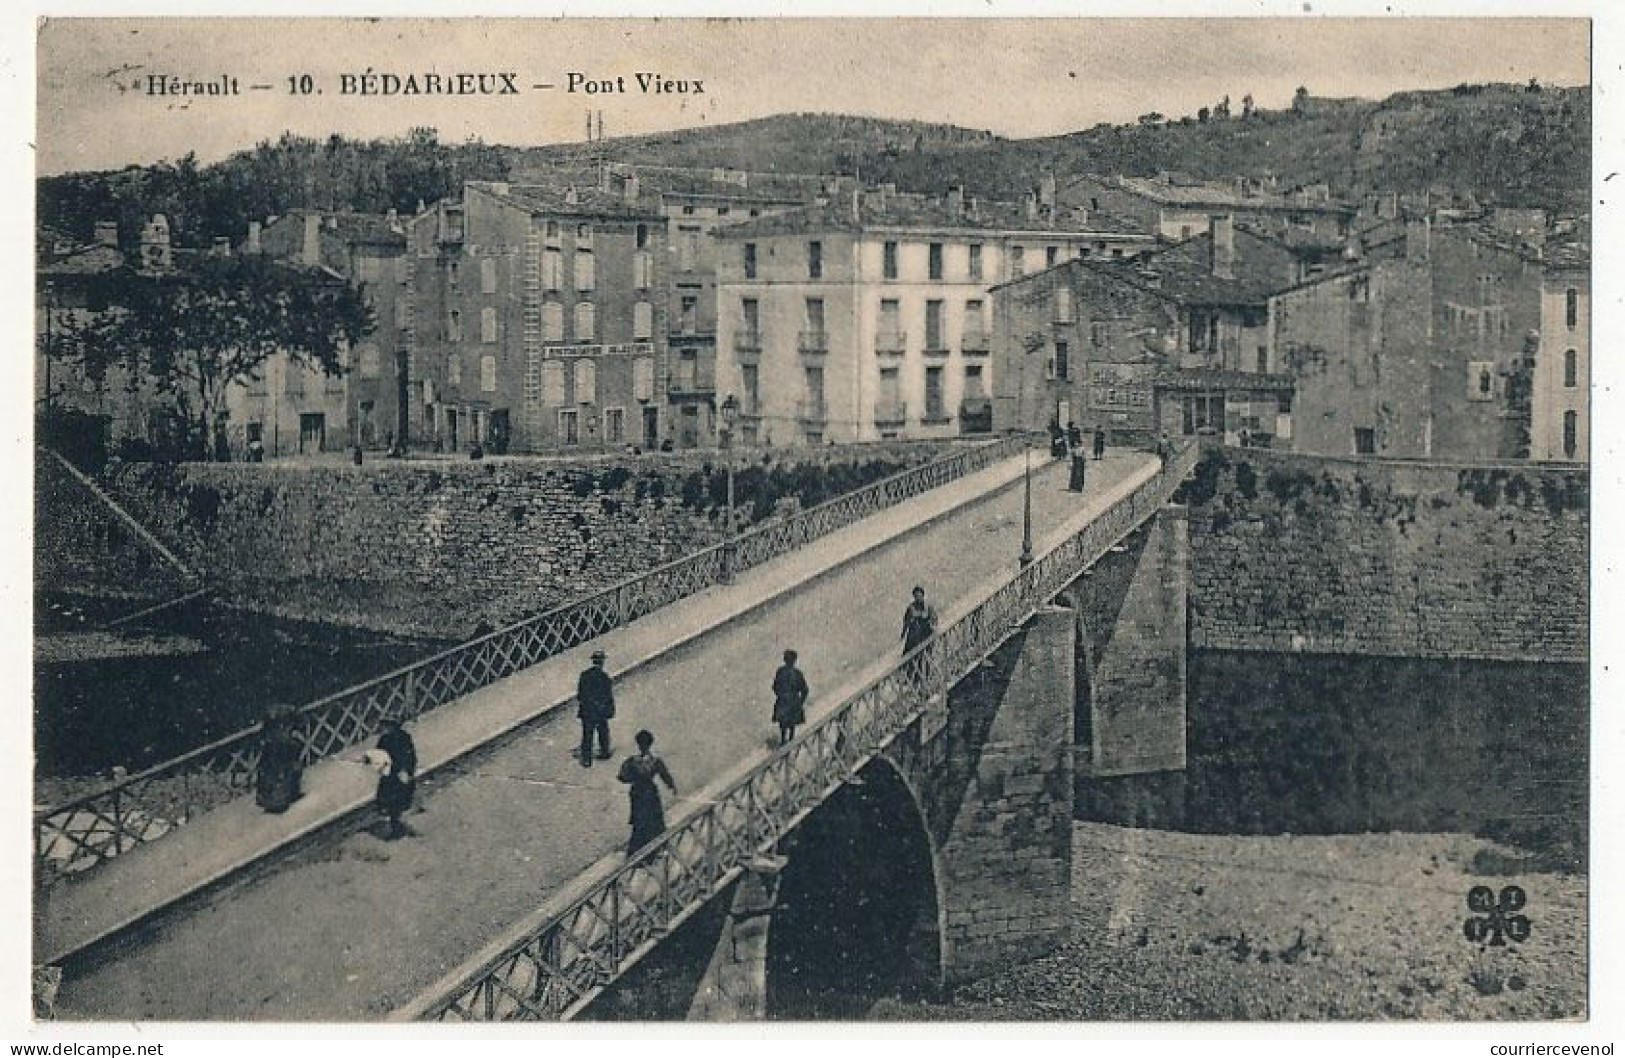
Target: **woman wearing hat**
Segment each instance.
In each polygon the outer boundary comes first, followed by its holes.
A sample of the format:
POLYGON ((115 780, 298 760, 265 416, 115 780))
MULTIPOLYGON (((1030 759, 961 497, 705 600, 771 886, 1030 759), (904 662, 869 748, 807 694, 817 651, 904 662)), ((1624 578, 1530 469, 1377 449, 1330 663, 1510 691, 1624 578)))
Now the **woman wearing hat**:
POLYGON ((656 785, 657 777, 675 795, 675 782, 663 761, 651 752, 655 737, 648 730, 640 730, 634 738, 640 752, 622 762, 617 779, 629 785, 631 835, 627 851, 629 858, 666 830, 661 796, 656 785))

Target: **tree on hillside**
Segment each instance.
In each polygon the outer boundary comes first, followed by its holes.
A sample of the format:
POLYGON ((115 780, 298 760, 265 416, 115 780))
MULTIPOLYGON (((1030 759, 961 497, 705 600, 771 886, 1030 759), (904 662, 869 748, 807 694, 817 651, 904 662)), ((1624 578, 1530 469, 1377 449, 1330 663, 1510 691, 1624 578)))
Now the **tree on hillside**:
POLYGON ((1292 106, 1293 113, 1301 116, 1305 114, 1307 110, 1309 101, 1309 91, 1305 86, 1300 86, 1295 90, 1292 106))
POLYGON ((1141 126, 1153 126, 1161 124, 1166 120, 1164 115, 1159 112, 1153 111, 1139 116, 1137 120, 1141 126))
POLYGON ((1211 116, 1211 112, 1209 108, 1205 106, 1200 108, 1197 113, 1197 119, 1199 124, 1208 124, 1211 116))
POLYGON ((1249 120, 1253 118, 1255 114, 1255 108, 1254 97, 1250 93, 1243 95, 1242 104, 1242 120, 1249 120))
POLYGON ((286 354, 294 364, 336 375, 342 373, 343 351, 373 331, 374 319, 358 288, 325 272, 289 268, 250 257, 206 258, 186 273, 130 274, 118 286, 108 309, 82 319, 58 339, 59 356, 80 362, 91 379, 101 380, 114 365, 125 368, 131 378, 149 380, 158 391, 172 400, 184 432, 184 451, 196 459, 209 457, 213 430, 232 384, 247 384, 275 354, 286 354))

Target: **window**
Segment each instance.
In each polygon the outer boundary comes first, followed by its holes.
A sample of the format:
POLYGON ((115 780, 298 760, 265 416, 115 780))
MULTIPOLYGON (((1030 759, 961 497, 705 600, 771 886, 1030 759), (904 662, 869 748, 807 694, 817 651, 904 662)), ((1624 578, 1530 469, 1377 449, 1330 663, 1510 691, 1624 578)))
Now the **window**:
POLYGON ((1467 399, 1471 401, 1492 401, 1495 396, 1495 366, 1493 362, 1485 361, 1472 361, 1467 364, 1468 386, 1467 399))
POLYGON ((451 342, 460 342, 463 336, 460 310, 453 309, 448 312, 447 327, 447 340, 451 342))
POLYGON ((1563 447, 1565 456, 1572 459, 1576 454, 1578 446, 1577 441, 1578 415, 1576 411, 1571 410, 1564 413, 1563 426, 1563 447))
POLYGON ((575 361, 573 369, 574 373, 574 402, 578 404, 591 404, 596 402, 596 366, 593 360, 584 358, 575 361))
POLYGON ((925 304, 925 350, 942 350, 946 348, 946 342, 943 325, 943 300, 928 300, 925 304))
POLYGON ((1017 246, 1012 246, 1010 251, 1011 259, 1011 273, 1013 277, 1019 277, 1025 274, 1025 252, 1023 247, 1017 246))
POLYGON ((746 298, 741 301, 742 319, 742 328, 744 335, 754 342, 759 341, 760 333, 759 302, 756 298, 746 298))
POLYGON ((1073 302, 1072 291, 1068 286, 1061 285, 1055 287, 1053 291, 1053 320, 1057 323, 1071 323, 1073 319, 1073 302))
POLYGON ((731 211, 731 207, 723 205, 725 206, 718 206, 715 211, 716 216, 721 217, 730 215, 731 211))
POLYGON ((1257 348, 1256 353, 1256 372, 1260 374, 1267 374, 1269 370, 1269 362, 1268 349, 1262 346, 1257 348))
POLYGON ((575 409, 560 409, 558 413, 558 433, 560 444, 572 446, 579 444, 579 411, 575 409))
POLYGON ((1375 440, 1375 432, 1373 428, 1367 428, 1355 427, 1354 432, 1354 447, 1356 455, 1374 455, 1376 451, 1375 440))
POLYGON ((576 227, 576 241, 577 249, 591 249, 593 245, 594 233, 592 226, 587 223, 579 223, 576 227))
POLYGON ((1357 303, 1368 303, 1370 299, 1370 282, 1368 276, 1356 276, 1351 281, 1348 288, 1350 300, 1357 303))
POLYGON ((695 215, 695 207, 690 204, 681 207, 681 213, 686 216, 687 215, 695 215))
POLYGON ((970 279, 980 281, 983 277, 983 247, 979 244, 970 244, 968 248, 968 270, 970 279))
POLYGON ((574 286, 577 291, 584 292, 591 292, 595 287, 595 258, 589 246, 585 249, 578 247, 574 257, 574 286))
POLYGON ((1090 322, 1090 336, 1091 344, 1097 348, 1108 345, 1110 335, 1108 323, 1099 320, 1090 322))
POLYGON ((562 251, 557 248, 549 248, 544 251, 542 263, 542 280, 544 289, 550 291, 559 291, 562 287, 563 270, 562 265, 562 251))
POLYGON ((481 309, 481 343, 495 343, 498 339, 498 322, 496 309, 491 307, 481 309))
POLYGON ((546 221, 544 228, 544 237, 545 241, 548 246, 555 246, 559 245, 560 235, 560 227, 557 221, 546 221))
POLYGON ((623 444, 625 440, 625 418, 624 409, 619 407, 605 408, 604 415, 604 439, 606 443, 617 445, 623 444))
POLYGON ((968 299, 964 305, 964 325, 966 330, 973 331, 980 331, 983 327, 984 301, 980 299, 968 299))
POLYGON ((1182 406, 1182 429, 1184 434, 1189 435, 1211 430, 1222 432, 1225 424, 1224 401, 1222 394, 1199 394, 1184 398, 1182 406))
POLYGON ((648 402, 654 400, 654 363, 651 357, 638 357, 633 362, 633 389, 634 399, 641 402, 648 402))
MULTIPOLYGON (((901 336, 900 303, 897 299, 882 299, 879 306, 879 314, 877 331, 881 341, 891 340, 895 342, 901 336)), ((901 348, 900 343, 897 348, 901 348)))
POLYGON ((693 334, 697 327, 698 295, 683 295, 680 300, 680 326, 682 334, 693 334))
POLYGON ((633 332, 632 336, 634 340, 645 340, 651 338, 653 329, 652 304, 646 301, 640 301, 634 304, 633 319, 633 332))
POLYGON ((888 241, 883 244, 883 279, 894 280, 898 278, 898 244, 894 241, 888 241))
POLYGON ((985 399, 983 366, 978 364, 965 367, 964 388, 964 399, 969 400, 985 399))
POLYGON ((701 230, 698 226, 681 226, 678 230, 679 269, 686 272, 694 271, 698 264, 701 230))
POLYGON ((378 378, 380 371, 380 360, 377 348, 371 345, 363 345, 359 351, 359 373, 362 378, 378 378))
POLYGON ((744 403, 746 410, 754 411, 758 408, 759 394, 759 367, 754 364, 741 365, 741 377, 744 403))
POLYGON ((559 302, 547 302, 542 306, 541 315, 543 338, 544 342, 562 342, 564 338, 564 330, 563 307, 559 302))
POLYGON ((556 360, 543 362, 541 373, 541 397, 543 405, 564 405, 566 398, 565 375, 564 364, 556 360))
POLYGON ((491 257, 486 257, 480 259, 480 281, 482 294, 495 294, 497 290, 497 261, 491 257))
POLYGON ((823 277, 823 265, 822 242, 814 240, 807 243, 807 262, 809 278, 817 279, 823 277))
POLYGON ((1565 388, 1576 388, 1578 371, 1577 349, 1571 348, 1565 350, 1563 362, 1563 384, 1565 388))
POLYGON ((462 354, 454 352, 448 359, 447 370, 447 381, 452 385, 460 386, 462 379, 462 354))
POLYGON ((806 324, 807 331, 814 335, 821 335, 825 333, 825 325, 824 300, 820 298, 805 298, 806 324))
POLYGON ((634 287, 639 290, 647 290, 653 285, 652 278, 652 255, 644 250, 634 254, 633 261, 633 267, 634 287))
POLYGON ((925 418, 944 419, 943 367, 933 366, 925 369, 925 418))
POLYGON ((1566 289, 1565 298, 1565 315, 1567 329, 1576 329, 1578 320, 1578 292, 1576 288, 1571 287, 1566 289))
POLYGON ((483 392, 494 392, 497 387, 497 361, 495 355, 483 355, 480 361, 480 387, 483 392))
POLYGON ((757 247, 755 243, 744 243, 743 248, 743 264, 744 278, 753 279, 757 277, 757 247))
POLYGON ((635 231, 635 242, 636 248, 641 249, 647 248, 649 239, 649 230, 647 224, 637 224, 635 231))
POLYGON ((943 277, 943 245, 939 243, 930 243, 928 247, 928 278, 940 281, 943 277))
POLYGON ((1046 248, 1045 256, 1046 258, 1046 267, 1052 267, 1057 263, 1058 253, 1058 247, 1054 246, 1050 246, 1046 248))
POLYGON ((578 342, 593 342, 596 336, 595 319, 595 308, 591 302, 578 302, 575 307, 574 314, 574 339, 578 342))
POLYGON ((1068 380, 1070 371, 1069 356, 1069 342, 1058 340, 1053 343, 1054 347, 1051 377, 1058 380, 1068 380))

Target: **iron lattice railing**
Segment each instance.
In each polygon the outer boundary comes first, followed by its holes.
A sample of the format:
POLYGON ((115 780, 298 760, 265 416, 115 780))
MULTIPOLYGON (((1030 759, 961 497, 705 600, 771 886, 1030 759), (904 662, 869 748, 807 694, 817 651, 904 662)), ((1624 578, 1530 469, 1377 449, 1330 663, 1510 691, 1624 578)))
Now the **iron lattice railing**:
POLYGON ((917 719, 929 698, 944 693, 1119 540, 1160 510, 1195 465, 1198 450, 1193 444, 1085 528, 1053 548, 810 728, 801 737, 757 766, 704 809, 681 822, 563 911, 470 969, 455 974, 400 1011, 398 1017, 448 1021, 547 1020, 569 1018, 739 874, 917 719))
MULTIPOLYGON (((296 713, 295 730, 306 766, 377 734, 385 717, 413 718, 722 581, 727 544, 718 544, 595 593, 306 705, 296 713)), ((250 791, 258 759, 258 728, 248 728, 131 776, 118 775, 105 787, 35 814, 35 849, 42 882, 94 867, 143 843, 161 838, 192 818, 250 791)), ((912 468, 779 521, 759 526, 735 537, 734 571, 750 569, 904 500, 987 467, 1021 450, 1025 436, 1014 435, 912 468)))

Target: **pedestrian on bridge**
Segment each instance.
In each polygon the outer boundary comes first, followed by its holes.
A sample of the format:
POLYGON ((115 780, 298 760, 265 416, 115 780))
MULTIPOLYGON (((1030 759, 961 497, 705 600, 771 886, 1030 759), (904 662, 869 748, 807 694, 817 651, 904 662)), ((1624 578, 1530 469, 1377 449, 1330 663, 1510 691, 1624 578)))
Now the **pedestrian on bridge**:
POLYGON ((781 746, 793 740, 797 726, 805 722, 805 703, 810 694, 806 679, 796 665, 798 658, 796 650, 786 650, 783 655, 783 663, 775 673, 772 686, 774 696, 773 719, 779 728, 781 746))
POLYGON ((384 730, 377 743, 377 749, 387 755, 387 761, 383 762, 376 792, 376 803, 388 820, 388 839, 393 840, 404 836, 408 831, 401 818, 413 803, 418 762, 414 743, 410 735, 405 732, 399 719, 392 716, 384 722, 384 730))
POLYGON ((1106 435, 1102 426, 1096 425, 1093 432, 1093 456, 1096 461, 1103 459, 1106 448, 1106 435))
POLYGON ((596 736, 598 746, 597 759, 608 760, 611 756, 611 744, 609 722, 616 714, 612 680, 604 667, 607 655, 602 649, 592 652, 590 666, 581 673, 578 679, 578 715, 582 729, 579 756, 581 767, 591 767, 593 762, 593 741, 596 736))
MULTIPOLYGON (((905 610, 902 627, 903 652, 905 657, 934 635, 937 625, 937 615, 935 609, 927 602, 925 588, 916 585, 912 590, 912 599, 905 610)), ((909 666, 909 677, 918 682, 921 676, 923 667, 921 659, 916 658, 909 666)))
POLYGON ((656 782, 657 777, 675 795, 677 790, 674 780, 663 761, 652 753, 654 735, 647 730, 641 730, 634 736, 639 752, 623 761, 617 776, 619 781, 629 785, 631 835, 626 852, 630 857, 663 833, 666 827, 662 802, 656 782))

